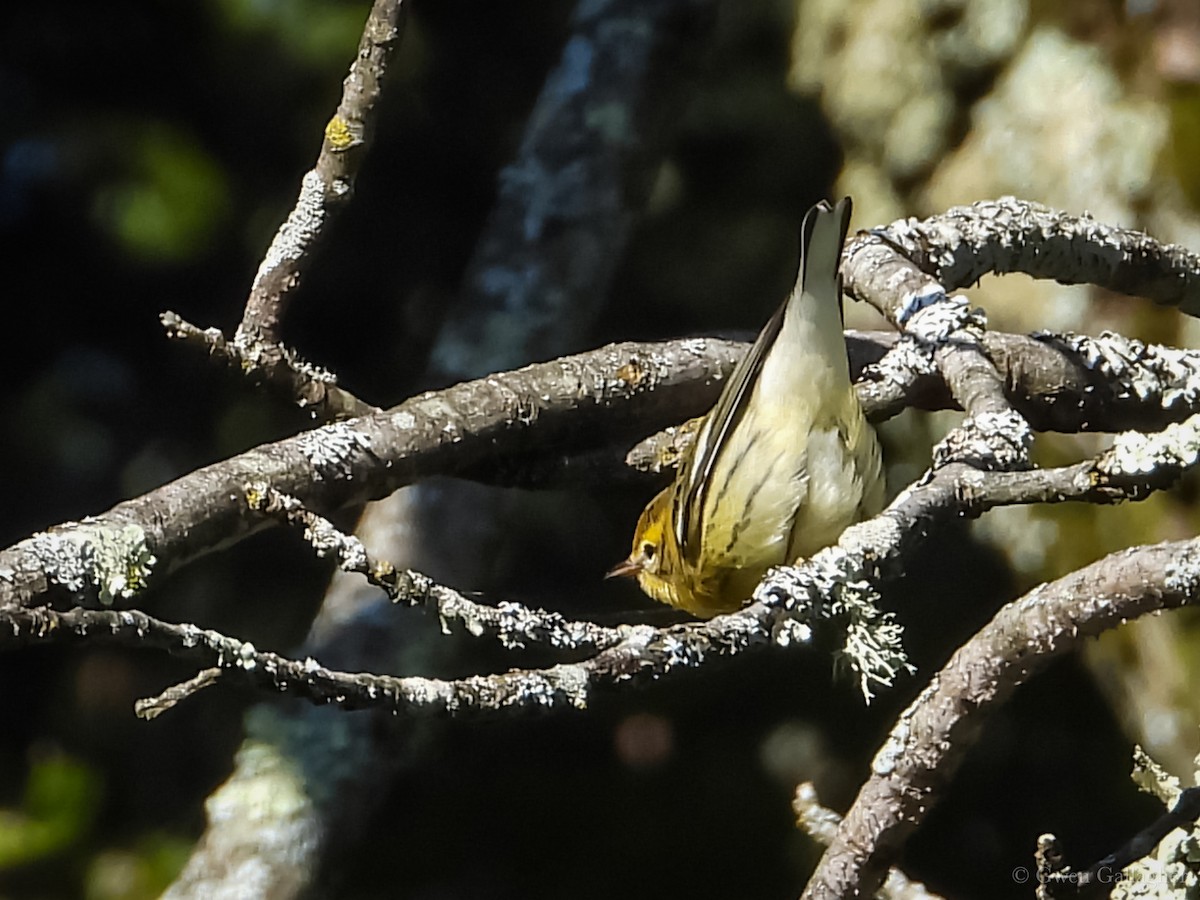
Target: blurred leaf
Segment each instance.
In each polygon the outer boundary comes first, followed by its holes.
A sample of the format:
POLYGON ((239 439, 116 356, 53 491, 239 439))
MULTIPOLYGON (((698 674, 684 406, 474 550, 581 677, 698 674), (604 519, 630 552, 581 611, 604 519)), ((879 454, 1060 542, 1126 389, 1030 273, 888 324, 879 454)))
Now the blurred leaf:
POLYGON ((0 810, 0 871, 11 869, 62 852, 73 844, 86 832, 98 809, 101 793, 100 778, 94 770, 65 755, 53 754, 35 761, 29 774, 20 810, 0 810))
POLYGON ((1175 175, 1189 202, 1193 208, 1200 207, 1200 162, 1195 151, 1200 144, 1200 84, 1175 83, 1170 85, 1167 93, 1171 127, 1171 155, 1175 175))
POLYGON ((108 850, 97 854, 88 865, 83 896, 87 900, 150 900, 161 895, 171 883, 185 864, 191 849, 190 843, 160 835, 153 835, 141 841, 133 850, 108 850))
POLYGON ((134 127, 124 146, 130 177, 98 194, 95 210, 98 219, 132 255, 167 262, 178 262, 192 258, 205 250, 217 229, 227 217, 230 207, 228 187, 223 170, 195 141, 167 125, 156 123, 134 127))
POLYGON ((219 0, 217 6, 228 28, 245 33, 271 33, 293 57, 317 68, 349 65, 370 8, 370 3, 331 3, 326 0, 219 0))

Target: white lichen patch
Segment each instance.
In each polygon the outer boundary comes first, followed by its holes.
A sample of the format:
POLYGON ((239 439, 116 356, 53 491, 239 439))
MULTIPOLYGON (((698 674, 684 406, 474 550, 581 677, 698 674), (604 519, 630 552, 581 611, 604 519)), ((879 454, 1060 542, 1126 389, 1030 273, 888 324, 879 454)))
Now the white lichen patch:
POLYGON ((662 661, 663 672, 667 672, 678 667, 693 668, 702 664, 705 658, 703 650, 670 634, 666 634, 656 643, 655 647, 662 661))
POLYGON ((314 170, 309 170, 302 178, 299 196, 296 204, 276 234, 257 272, 251 290, 258 290, 262 281, 283 264, 292 263, 301 258, 321 228, 325 217, 325 186, 319 174, 314 170))
MULTIPOLYGON (((329 521, 318 516, 307 518, 303 536, 319 557, 324 558, 331 555, 338 555, 340 567, 344 570, 353 571, 346 563, 347 554, 354 556, 354 550, 350 545, 358 540, 343 534, 329 521)), ((358 542, 360 555, 365 561, 365 548, 358 542)))
POLYGON ((1068 333, 1059 335, 1038 332, 1035 337, 1066 347, 1078 354, 1085 366, 1101 375, 1113 388, 1118 397, 1158 403, 1165 409, 1195 406, 1200 400, 1200 352, 1144 343, 1106 330, 1096 337, 1068 333))
POLYGON ((981 309, 971 307, 965 295, 957 294, 947 296, 935 303, 923 307, 912 314, 905 327, 905 332, 923 341, 935 344, 944 342, 954 333, 965 329, 981 335, 986 329, 986 317, 981 309))
MULTIPOLYGON (((898 721, 873 759, 871 768, 874 775, 881 777, 887 777, 895 771, 900 761, 908 753, 910 736, 910 719, 906 713, 898 721)), ((913 707, 927 696, 929 692, 928 687, 913 707)))
POLYGON ((1166 565, 1164 573, 1164 587, 1168 592, 1182 596, 1194 596, 1200 588, 1200 554, 1189 552, 1178 556, 1166 565))
POLYGON ((584 666, 576 664, 562 664, 551 669, 557 690, 563 694, 571 707, 582 710, 587 708, 589 692, 589 679, 587 670, 584 666))
POLYGON ((865 368, 863 375, 864 380, 881 381, 904 385, 909 383, 914 375, 935 375, 938 370, 932 347, 910 334, 905 334, 878 362, 865 368))
POLYGON ((1145 476, 1163 469, 1185 470, 1193 466, 1200 460, 1200 416, 1193 416, 1181 423, 1173 423, 1160 432, 1149 434, 1138 432, 1124 432, 1117 435, 1111 448, 1099 461, 1097 467, 1100 472, 1111 476, 1122 475, 1145 476))
POLYGON ((690 338, 685 338, 678 341, 678 346, 682 352, 691 353, 698 356, 701 356, 707 353, 709 343, 707 339, 702 337, 694 337, 690 338))
POLYGON ((238 650, 238 656, 234 664, 246 671, 253 671, 257 666, 257 651, 254 645, 250 642, 244 642, 238 650))
POLYGON ((333 372, 300 356, 296 351, 288 347, 281 347, 283 354, 292 369, 306 377, 309 381, 332 385, 337 383, 337 377, 333 372))
POLYGON ((321 481, 328 477, 334 479, 351 477, 353 472, 352 457, 355 452, 370 450, 370 439, 347 423, 339 422, 317 428, 303 434, 297 440, 296 445, 313 467, 315 480, 321 481))
POLYGON ((73 592, 82 592, 89 581, 85 547, 87 542, 77 530, 80 526, 69 522, 63 529, 52 533, 36 533, 24 543, 41 564, 43 570, 51 581, 73 592))
MULTIPOLYGON (((507 649, 523 649, 528 641, 532 639, 532 634, 538 623, 532 611, 521 604, 510 601, 503 601, 497 605, 497 623, 498 627, 497 636, 503 646, 507 649)), ((478 623, 472 633, 479 634, 483 633, 483 623, 478 623)))
POLYGON ((842 650, 843 658, 859 677, 859 685, 866 705, 873 700, 879 687, 891 688, 898 675, 904 672, 912 673, 916 670, 908 661, 902 645, 903 626, 896 622, 891 613, 881 614, 874 602, 878 593, 862 594, 853 604, 846 604, 851 613, 842 650))
POLYGON ((903 630, 890 613, 884 614, 877 605, 880 597, 872 582, 875 566, 870 560, 871 538, 882 539, 897 537, 895 524, 886 515, 854 527, 857 533, 850 535, 851 544, 860 543, 867 552, 849 552, 844 545, 823 549, 801 565, 778 567, 770 569, 755 593, 755 600, 784 609, 800 627, 777 627, 771 638, 785 646, 804 637, 804 630, 817 620, 831 621, 843 630, 842 660, 857 676, 865 699, 869 704, 877 687, 890 687, 899 673, 911 670, 902 643, 903 630))
POLYGON ((144 587, 157 560, 147 547, 145 531, 134 523, 116 527, 85 519, 82 523, 70 523, 53 532, 35 534, 23 544, 37 557, 50 581, 76 593, 83 592, 88 586, 96 588, 101 604, 110 605, 118 598, 129 598, 144 587))
POLYGON ((365 546, 361 540, 352 535, 337 534, 341 542, 339 546, 339 568, 348 572, 364 572, 368 567, 368 555, 365 546))
POLYGON ((1013 409, 997 412, 985 412, 967 419, 934 447, 933 456, 935 468, 960 460, 991 470, 1008 471, 1030 469, 1029 452, 1032 446, 1034 435, 1025 419, 1013 409))
POLYGON ((788 647, 796 645, 806 645, 812 642, 813 630, 808 624, 792 619, 781 621, 773 632, 772 636, 774 643, 781 647, 788 647))
POLYGON ((91 580, 98 588, 101 602, 108 606, 117 598, 128 598, 144 587, 156 559, 147 546, 143 529, 137 525, 129 524, 119 529, 101 528, 94 532, 90 545, 92 550, 90 572, 91 580))

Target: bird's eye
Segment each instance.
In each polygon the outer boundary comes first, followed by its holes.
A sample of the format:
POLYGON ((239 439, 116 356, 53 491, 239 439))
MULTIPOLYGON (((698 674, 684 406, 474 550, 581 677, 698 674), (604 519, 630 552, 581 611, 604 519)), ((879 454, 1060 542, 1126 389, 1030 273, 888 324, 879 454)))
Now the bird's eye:
POLYGON ((648 561, 652 561, 656 555, 657 547, 652 543, 648 542, 644 542, 641 549, 641 555, 648 561))

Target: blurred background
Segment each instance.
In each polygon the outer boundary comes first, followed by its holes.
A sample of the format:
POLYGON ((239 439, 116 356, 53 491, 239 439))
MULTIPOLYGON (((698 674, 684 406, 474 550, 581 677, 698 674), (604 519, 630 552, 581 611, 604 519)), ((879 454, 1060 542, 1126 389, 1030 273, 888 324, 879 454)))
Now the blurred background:
MULTIPOLYGON (((658 0, 654 3, 414 0, 354 204, 333 229, 288 316, 287 340, 365 400, 386 407, 421 389, 622 339, 754 333, 793 282, 799 217, 819 197, 853 194, 857 228, 1009 193, 1200 248, 1200 8, 1191 0, 658 0), (527 298, 493 291, 497 261, 544 260, 527 298), (570 87, 581 46, 596 47, 594 81, 570 87)), ((336 0, 8 3, 0 18, 0 214, 9 315, 2 339, 0 545, 110 506, 205 464, 309 427, 307 418, 162 336, 160 310, 233 331, 258 262, 314 159, 370 5, 336 0)), ((934 670, 1007 599, 1122 546, 1196 534, 1195 482, 1139 505, 1002 510, 937 537, 888 593, 919 671, 865 709, 854 685, 834 675, 827 647, 756 654, 642 690, 605 696, 590 712, 508 722, 420 722, 376 740, 393 750, 387 771, 360 767, 353 841, 326 837, 317 895, 414 898, 795 896, 820 851, 795 829, 789 803, 797 781, 813 778, 828 806, 847 807, 886 729, 934 670)), ((132 703, 192 674, 188 666, 148 651, 79 647, 23 649, 0 657, 0 895, 16 897, 156 897, 176 878, 205 827, 204 801, 247 757, 245 735, 266 743, 309 714, 293 699, 266 706, 224 687, 208 690, 150 724, 134 719, 132 703)), ((944 801, 905 852, 907 873, 950 895, 1018 896, 1010 870, 1030 863, 1037 834, 1054 830, 1080 865, 1108 852, 1157 811, 1127 780, 1134 741, 1189 783, 1198 746, 1194 615, 1185 612, 1134 624, 1034 680, 990 723, 944 801)), ((405 524, 389 554, 455 586, 610 622, 661 617, 631 586, 602 583, 655 484, 648 482, 533 492, 434 485, 399 500, 405 524), (458 557, 435 536, 454 534, 458 557)), ((335 624, 309 631, 332 576, 291 534, 267 533, 192 564, 139 599, 155 616, 215 628, 286 653, 329 640, 335 624)), ((997 330, 1112 330, 1149 340, 1196 347, 1197 323, 1142 301, 1017 277, 987 279, 971 293, 997 330)), ((448 640, 416 616, 385 671, 451 676, 531 664, 469 639, 448 640)), ((906 413, 883 429, 893 493, 918 475, 956 415, 906 413)), ((308 744, 342 740, 328 757, 349 758, 369 715, 335 713, 300 727, 308 744)), ((1039 436, 1038 460, 1059 464, 1095 451, 1104 437, 1039 436)), ((883 328, 871 311, 850 306, 849 326, 883 328)))

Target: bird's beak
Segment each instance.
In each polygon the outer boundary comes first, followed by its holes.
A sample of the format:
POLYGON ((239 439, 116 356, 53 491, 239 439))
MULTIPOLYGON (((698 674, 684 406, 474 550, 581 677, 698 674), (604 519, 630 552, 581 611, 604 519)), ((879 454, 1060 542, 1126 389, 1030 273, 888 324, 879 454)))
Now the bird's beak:
POLYGON ((605 579, 610 579, 616 577, 630 577, 635 576, 642 571, 642 564, 637 560, 632 557, 619 563, 606 573, 605 579))

